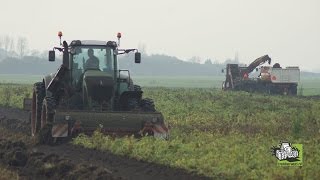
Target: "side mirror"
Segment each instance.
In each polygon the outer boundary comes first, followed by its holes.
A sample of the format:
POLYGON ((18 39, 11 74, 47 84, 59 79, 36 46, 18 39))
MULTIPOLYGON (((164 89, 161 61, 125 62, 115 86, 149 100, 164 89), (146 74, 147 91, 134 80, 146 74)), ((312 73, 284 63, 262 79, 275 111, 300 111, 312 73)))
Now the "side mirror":
POLYGON ((135 63, 141 63, 141 53, 140 52, 136 52, 135 55, 135 63))
POLYGON ((49 51, 49 61, 51 61, 51 62, 55 61, 55 52, 56 51, 53 50, 49 51))
POLYGON ((223 70, 222 68, 221 73, 224 73, 224 69, 223 70))

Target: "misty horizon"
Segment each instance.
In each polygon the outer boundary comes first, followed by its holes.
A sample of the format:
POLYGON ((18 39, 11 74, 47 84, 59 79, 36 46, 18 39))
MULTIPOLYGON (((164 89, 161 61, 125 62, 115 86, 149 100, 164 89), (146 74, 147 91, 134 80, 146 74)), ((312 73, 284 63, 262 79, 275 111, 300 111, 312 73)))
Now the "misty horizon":
MULTIPOLYGON (((29 45, 28 41, 24 37, 18 36, 20 37, 15 38, 11 36, 0 36, 0 42, 4 37, 10 39, 10 43, 13 43, 15 47, 14 49, 10 49, 6 52, 5 53, 5 49, 1 47, 1 41, 0 43, 0 62, 7 58, 16 58, 25 59, 22 57, 20 57, 19 52, 19 48, 17 48, 23 45, 18 45, 19 41, 19 40, 23 39, 26 40, 24 46, 25 44, 24 56, 27 57, 29 56, 43 59, 47 59, 48 51, 45 50, 41 51, 34 49, 30 48, 29 45), (2 49, 3 52, 1 52, 2 49)), ((148 54, 145 50, 146 46, 145 44, 141 45, 140 43, 138 50, 145 56, 151 57, 155 56, 159 56, 168 57, 170 60, 175 59, 173 60, 178 60, 195 64, 204 64, 209 63, 205 61, 210 61, 210 64, 217 65, 224 65, 228 63, 238 63, 243 65, 246 66, 248 65, 258 57, 254 59, 248 64, 244 63, 239 57, 239 53, 236 53, 234 57, 232 58, 227 58, 223 60, 211 59, 210 58, 206 59, 201 59, 201 58, 197 56, 193 56, 187 59, 182 59, 174 55, 162 53, 163 54, 148 54)), ((300 67, 301 71, 307 72, 320 73, 320 70, 316 71, 311 71, 300 67)), ((62 53, 57 53, 57 56, 61 58, 62 53)), ((289 66, 293 66, 284 64, 284 67, 289 66)), ((273 61, 272 61, 271 65, 277 62, 273 61)), ((171 62, 174 63, 174 61, 171 62)), ((29 59, 31 58, 26 58, 29 59)))
POLYGON ((60 43, 56 33, 61 30, 64 34, 63 38, 68 41, 76 39, 116 40, 116 32, 122 32, 121 46, 125 48, 134 48, 145 47, 145 51, 149 54, 165 54, 185 60, 198 57, 204 62, 207 58, 221 63, 227 59, 233 59, 237 53, 239 61, 248 64, 258 57, 267 54, 276 62, 288 66, 298 66, 303 70, 320 72, 319 60, 320 38, 320 13, 318 9, 320 1, 314 0, 286 0, 278 1, 274 0, 262 1, 246 0, 238 1, 234 0, 218 1, 203 0, 199 2, 191 1, 155 1, 140 0, 135 2, 126 0, 119 2, 109 2, 98 0, 94 0, 89 3, 84 3, 77 1, 67 1, 57 0, 52 4, 38 0, 23 1, 11 0, 3 0, 2 5, 3 9, 0 13, 2 20, 2 27, 0 31, 0 36, 26 37, 32 48, 41 51, 50 49, 60 43))

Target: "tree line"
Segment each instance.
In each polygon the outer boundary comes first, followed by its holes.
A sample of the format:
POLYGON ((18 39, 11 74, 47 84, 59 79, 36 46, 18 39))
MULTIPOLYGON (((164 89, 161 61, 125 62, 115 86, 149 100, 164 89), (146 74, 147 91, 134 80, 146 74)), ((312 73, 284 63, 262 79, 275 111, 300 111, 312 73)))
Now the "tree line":
MULTIPOLYGON (((121 56, 119 58, 119 68, 124 69, 129 69, 132 75, 155 76, 225 76, 221 69, 224 69, 228 63, 241 64, 236 55, 234 59, 227 59, 222 63, 220 63, 216 60, 206 59, 202 64, 200 58, 196 56, 193 57, 188 60, 182 60, 176 57, 162 54, 155 54, 149 55, 144 51, 145 47, 141 49, 142 55, 142 61, 139 65, 134 63, 134 55, 132 54, 121 56)), ((23 74, 44 75, 50 73, 55 72, 62 62, 59 59, 55 62, 48 62, 48 51, 41 52, 36 50, 30 50, 28 40, 24 37, 13 38, 13 37, 6 35, 4 36, 0 36, 0 74, 23 74)), ((312 77, 315 73, 309 73, 312 77)))
MULTIPOLYGON (((143 55, 141 64, 135 64, 133 61, 133 54, 119 57, 119 68, 124 69, 129 69, 133 75, 187 75, 191 76, 196 75, 221 75, 221 69, 225 68, 225 63, 219 63, 208 58, 203 65, 200 62, 200 58, 195 56, 185 61, 172 56, 164 55, 147 55, 144 46, 141 51, 143 55)), ((58 60, 55 62, 48 62, 48 51, 42 52, 35 50, 30 50, 27 38, 21 36, 16 38, 8 35, 0 36, 0 74, 30 74, 41 75, 55 72, 62 62, 58 60)), ((229 59, 225 61, 229 63, 233 61, 229 59)), ((234 63, 238 63, 235 60, 234 63)))
POLYGON ((7 57, 16 57, 23 58, 28 52, 28 41, 26 37, 20 36, 19 37, 15 39, 14 37, 7 35, 2 35, 4 36, 0 36, 0 49, 2 50, 1 55, 7 57))
MULTIPOLYGON (((208 63, 203 64, 185 61, 179 59, 175 57, 166 55, 142 55, 142 61, 139 65, 134 63, 134 54, 125 56, 119 56, 119 69, 129 69, 132 75, 139 75, 152 76, 150 75, 165 76, 169 75, 172 76, 187 76, 216 75, 222 75, 221 70, 226 67, 224 64, 220 64, 208 63)), ((61 60, 59 58, 54 62, 48 62, 48 54, 46 51, 46 57, 38 56, 26 55, 20 58, 20 56, 7 56, 3 58, 0 53, 0 74, 27 74, 42 75, 50 73, 55 72, 61 64, 61 60)))

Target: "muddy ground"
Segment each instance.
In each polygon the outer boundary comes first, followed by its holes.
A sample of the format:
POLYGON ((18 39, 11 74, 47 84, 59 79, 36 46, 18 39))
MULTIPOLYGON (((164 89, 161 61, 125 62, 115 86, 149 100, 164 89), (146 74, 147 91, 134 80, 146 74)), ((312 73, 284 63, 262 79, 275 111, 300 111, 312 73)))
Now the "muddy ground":
POLYGON ((181 169, 177 169, 157 164, 140 161, 126 157, 115 155, 109 152, 103 152, 91 149, 84 148, 67 143, 53 146, 41 145, 35 145, 30 136, 29 117, 29 113, 18 109, 0 107, 0 163, 4 166, 18 174, 20 179, 140 179, 138 180, 148 179, 209 179, 198 175, 194 173, 189 173, 181 169))

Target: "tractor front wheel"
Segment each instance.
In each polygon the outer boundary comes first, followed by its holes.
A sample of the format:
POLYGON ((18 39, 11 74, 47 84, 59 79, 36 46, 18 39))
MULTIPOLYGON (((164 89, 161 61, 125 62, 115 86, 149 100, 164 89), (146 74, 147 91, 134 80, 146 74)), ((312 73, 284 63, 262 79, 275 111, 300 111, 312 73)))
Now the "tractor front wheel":
POLYGON ((39 132, 41 123, 41 117, 42 105, 45 94, 45 87, 43 82, 38 82, 34 84, 33 91, 32 103, 31 120, 31 134, 33 137, 39 132))
POLYGON ((51 144, 53 143, 52 130, 52 124, 54 119, 55 113, 56 102, 54 98, 52 97, 45 97, 43 101, 41 117, 41 129, 39 133, 38 140, 40 144, 51 144))

